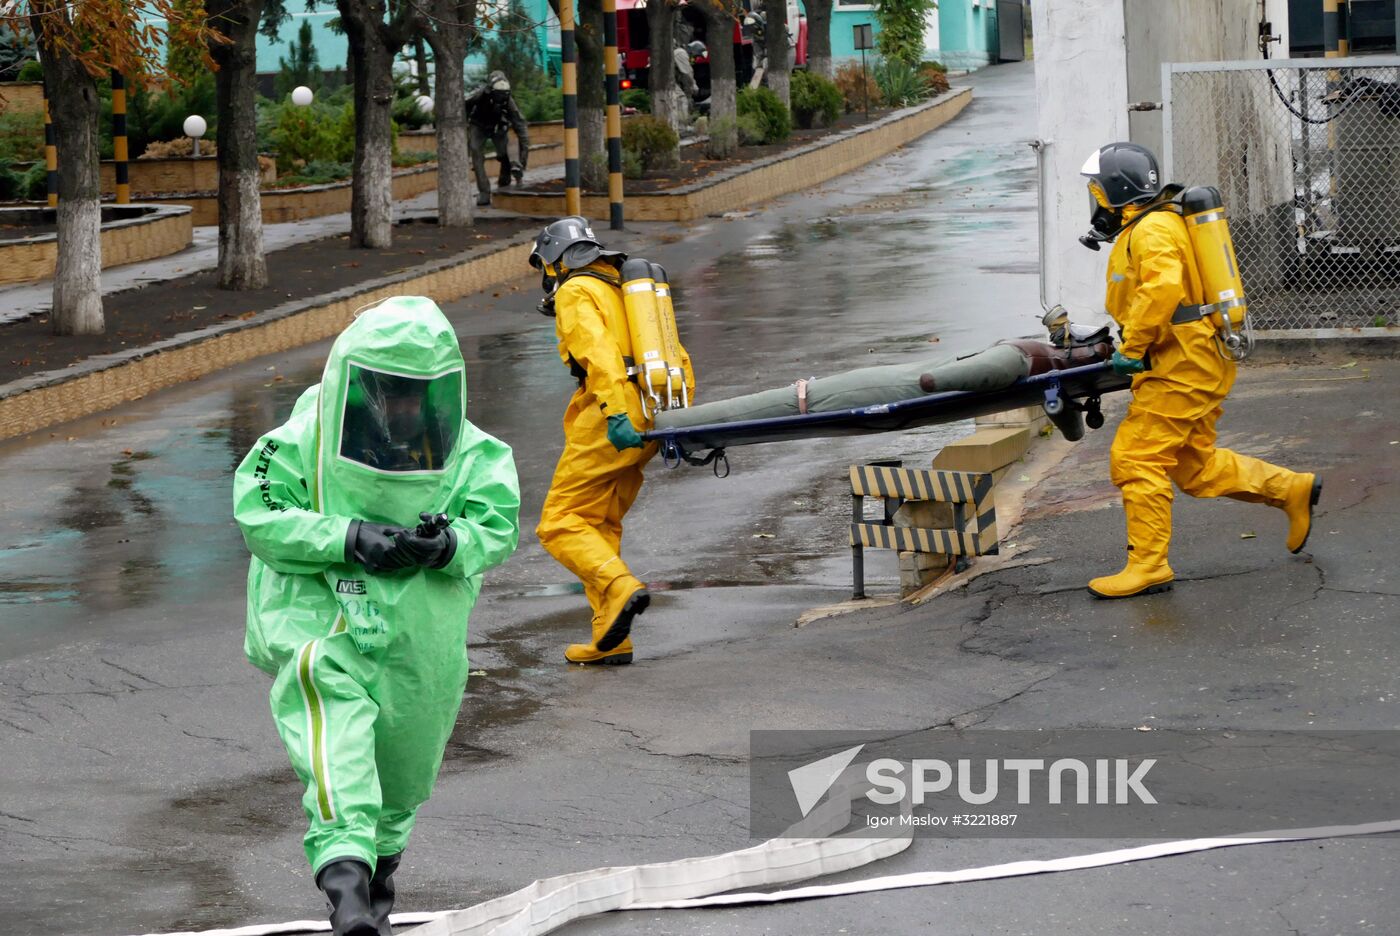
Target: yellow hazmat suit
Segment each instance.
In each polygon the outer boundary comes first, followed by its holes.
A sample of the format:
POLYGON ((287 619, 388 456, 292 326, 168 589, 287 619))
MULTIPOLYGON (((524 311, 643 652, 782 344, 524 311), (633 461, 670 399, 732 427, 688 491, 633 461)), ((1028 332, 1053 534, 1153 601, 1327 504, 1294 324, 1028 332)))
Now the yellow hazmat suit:
POLYGON ((586 644, 569 645, 565 654, 568 661, 582 663, 626 663, 632 660, 633 647, 630 637, 609 651, 601 651, 596 644, 626 609, 645 593, 620 556, 622 520, 641 490, 644 465, 657 453, 657 443, 619 451, 607 437, 607 418, 625 412, 639 432, 651 428, 643 413, 638 388, 627 376, 622 349, 631 346, 616 266, 599 260, 566 279, 554 296, 559 355, 581 381, 570 401, 563 420, 565 445, 544 504, 537 534, 544 548, 580 580, 593 613, 591 640, 586 644))
MULTIPOLYGON (((1203 294, 1183 219, 1168 209, 1149 213, 1118 237, 1109 259, 1105 305, 1123 333, 1118 352, 1129 359, 1146 360, 1150 369, 1134 377, 1131 402, 1111 449, 1111 480, 1122 492, 1128 532, 1128 564, 1121 573, 1092 580, 1088 588, 1097 597, 1116 598, 1166 589, 1174 577, 1167 560, 1171 528, 1172 483, 1193 497, 1226 497, 1284 508, 1291 520, 1287 548, 1296 553, 1305 544, 1320 483, 1313 474, 1301 474, 1216 446, 1216 422, 1236 376, 1236 364, 1218 353, 1214 325, 1205 320, 1173 325, 1172 318, 1180 305, 1200 304, 1203 294)), ((1130 205, 1124 211, 1124 222, 1132 222, 1141 209, 1130 205)))

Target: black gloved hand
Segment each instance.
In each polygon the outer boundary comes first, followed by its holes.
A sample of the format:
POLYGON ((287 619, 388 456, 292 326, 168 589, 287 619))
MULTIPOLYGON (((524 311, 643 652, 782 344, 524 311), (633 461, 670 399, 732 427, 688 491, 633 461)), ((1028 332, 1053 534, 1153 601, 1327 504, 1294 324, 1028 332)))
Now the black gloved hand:
POLYGON ((400 531, 395 538, 399 550, 416 565, 431 569, 441 569, 450 561, 455 552, 457 542, 455 532, 446 523, 446 516, 441 514, 441 521, 433 513, 423 513, 419 515, 423 522, 417 529, 400 531))
POLYGON ((414 561, 396 542, 395 536, 405 531, 400 527, 358 520, 353 520, 347 533, 347 554, 372 574, 377 575, 404 569, 413 565, 414 561))

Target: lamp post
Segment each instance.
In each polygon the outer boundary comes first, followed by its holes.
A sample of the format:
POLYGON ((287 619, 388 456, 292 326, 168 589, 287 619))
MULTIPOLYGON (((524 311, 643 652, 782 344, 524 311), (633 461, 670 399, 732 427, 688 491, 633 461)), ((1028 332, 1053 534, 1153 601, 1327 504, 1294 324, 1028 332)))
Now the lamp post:
POLYGON ((300 107, 310 106, 314 98, 313 90, 306 86, 299 86, 292 90, 290 97, 293 104, 300 107))
POLYGON ((868 78, 866 64, 866 50, 873 48, 872 25, 866 22, 865 24, 855 24, 853 28, 855 48, 861 52, 862 68, 862 94, 864 107, 865 121, 869 122, 868 78))
POLYGON ((199 157, 199 141, 207 130, 207 123, 204 118, 197 114, 188 116, 183 123, 183 132, 193 140, 193 157, 199 157))

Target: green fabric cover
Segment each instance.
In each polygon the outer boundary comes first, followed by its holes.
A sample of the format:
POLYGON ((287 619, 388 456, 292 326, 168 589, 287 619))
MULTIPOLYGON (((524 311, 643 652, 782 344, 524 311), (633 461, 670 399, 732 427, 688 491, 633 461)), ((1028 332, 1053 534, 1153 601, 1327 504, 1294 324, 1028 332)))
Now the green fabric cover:
MULTIPOLYGON (((1024 355, 1014 347, 998 345, 964 359, 949 361, 945 358, 919 358, 913 362, 865 368, 808 381, 808 412, 828 412, 902 401, 927 395, 919 385, 923 374, 933 374, 939 392, 957 390, 984 392, 1004 388, 1028 373, 1028 363, 1024 355)), ((659 412, 653 422, 658 429, 737 422, 799 414, 796 385, 784 387, 682 409, 659 412)))

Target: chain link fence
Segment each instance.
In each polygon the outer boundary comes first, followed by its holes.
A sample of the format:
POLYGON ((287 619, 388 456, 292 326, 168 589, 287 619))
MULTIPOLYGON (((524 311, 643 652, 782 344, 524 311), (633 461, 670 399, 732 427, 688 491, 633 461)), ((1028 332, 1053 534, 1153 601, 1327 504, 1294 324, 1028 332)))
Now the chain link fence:
POLYGON ((1400 323, 1400 57, 1382 57, 1164 65, 1164 162, 1168 180, 1186 185, 1214 185, 1222 191, 1255 329, 1266 331, 1394 326, 1400 323))

